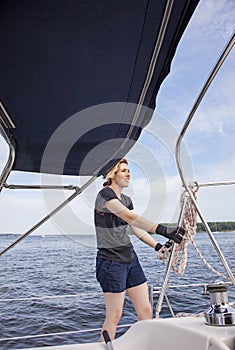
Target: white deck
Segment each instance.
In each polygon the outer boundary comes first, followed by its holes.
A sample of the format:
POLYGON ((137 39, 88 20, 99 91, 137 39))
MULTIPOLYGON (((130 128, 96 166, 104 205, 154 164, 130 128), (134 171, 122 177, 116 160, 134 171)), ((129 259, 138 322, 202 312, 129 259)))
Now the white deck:
MULTIPOLYGON (((112 342, 114 350, 174 350, 182 350, 186 349, 195 350, 222 350, 235 349, 235 326, 219 327, 205 325, 205 319, 202 317, 184 317, 182 318, 158 319, 137 322, 122 336, 112 342)), ((88 344, 78 344, 47 347, 42 347, 34 348, 34 350, 56 350, 103 350, 108 349, 104 343, 90 343, 88 344)))

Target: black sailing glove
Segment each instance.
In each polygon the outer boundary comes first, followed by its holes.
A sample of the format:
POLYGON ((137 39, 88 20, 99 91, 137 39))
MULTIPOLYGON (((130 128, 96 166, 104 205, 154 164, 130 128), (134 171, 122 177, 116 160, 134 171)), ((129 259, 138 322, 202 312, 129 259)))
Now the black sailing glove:
POLYGON ((155 251, 159 251, 161 248, 165 248, 170 251, 172 246, 172 242, 171 241, 167 241, 167 243, 166 241, 164 245, 160 244, 162 243, 157 243, 155 247, 155 251))
POLYGON ((169 239, 174 241, 176 243, 181 243, 183 237, 185 233, 185 232, 184 228, 180 227, 166 227, 159 224, 158 225, 155 232, 158 234, 163 236, 169 239))

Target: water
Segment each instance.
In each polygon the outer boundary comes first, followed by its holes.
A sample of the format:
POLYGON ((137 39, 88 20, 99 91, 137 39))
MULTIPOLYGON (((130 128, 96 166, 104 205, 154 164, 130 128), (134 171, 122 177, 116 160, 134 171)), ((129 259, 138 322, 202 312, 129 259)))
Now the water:
MULTIPOLYGON (((0 338, 9 338, 24 337, 20 339, 0 340, 0 349, 15 349, 40 346, 92 342, 99 341, 99 330, 89 333, 66 334, 35 338, 23 338, 29 335, 68 332, 93 328, 100 328, 104 318, 105 310, 101 290, 95 278, 95 241, 93 236, 80 236, 72 237, 62 236, 47 236, 43 237, 35 236, 28 237, 18 245, 0 258, 0 338), (61 296, 68 295, 64 298, 35 298, 46 296, 61 296), (68 296, 72 294, 79 294, 75 297, 68 296), (34 298, 30 300, 23 300, 23 298, 34 298), (7 301, 4 299, 21 299, 7 301)), ((203 294, 203 288, 190 287, 186 288, 169 289, 168 296, 175 313, 179 312, 194 313, 203 311, 209 307, 209 296, 203 294)), ((220 279, 203 264, 191 244, 189 244, 187 268, 183 276, 171 273, 169 285, 211 282, 220 279)), ((133 237, 133 243, 147 277, 149 285, 160 286, 165 270, 165 265, 157 259, 155 253, 152 249, 133 237)), ((234 254, 235 232, 215 234, 216 239, 220 246, 233 273, 235 273, 234 254)), ((196 243, 208 262, 221 272, 224 270, 209 239, 207 234, 197 234, 196 243)), ((120 324, 129 324, 136 320, 135 313, 131 304, 126 297, 123 315, 120 324)), ((17 237, 9 235, 1 235, 1 250, 17 237)), ((170 317, 170 312, 164 302, 161 317, 170 317)), ((235 300, 235 294, 233 288, 229 287, 229 300, 235 300)), ((121 335, 125 330, 119 328, 117 336, 121 335)), ((154 309, 157 301, 157 295, 154 299, 154 309)))

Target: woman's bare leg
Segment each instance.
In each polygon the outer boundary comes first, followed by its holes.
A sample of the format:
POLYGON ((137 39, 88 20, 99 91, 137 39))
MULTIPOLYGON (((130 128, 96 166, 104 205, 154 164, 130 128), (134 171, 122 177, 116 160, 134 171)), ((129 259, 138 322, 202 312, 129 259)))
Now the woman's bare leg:
MULTIPOLYGON (((111 339, 115 339, 116 330, 117 326, 122 314, 123 307, 125 295, 125 290, 124 292, 118 293, 109 293, 111 292, 104 293, 104 296, 106 308, 106 317, 103 325, 102 330, 107 330, 111 339)), ((101 341, 103 341, 103 338, 101 334, 101 341)))
POLYGON ((146 282, 142 284, 128 289, 127 290, 128 296, 129 296, 131 300, 137 314, 138 318, 138 320, 142 320, 151 319, 152 312, 148 294, 148 289, 147 284, 146 282))

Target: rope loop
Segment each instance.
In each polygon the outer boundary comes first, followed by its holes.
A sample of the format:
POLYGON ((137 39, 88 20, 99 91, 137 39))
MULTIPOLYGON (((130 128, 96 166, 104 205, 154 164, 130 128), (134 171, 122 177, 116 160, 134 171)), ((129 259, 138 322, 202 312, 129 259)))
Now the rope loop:
MULTIPOLYGON (((183 202, 186 200, 184 213, 182 219, 182 226, 185 230, 185 234, 181 243, 176 245, 173 259, 172 266, 173 271, 182 275, 185 271, 187 262, 187 247, 192 238, 196 236, 197 224, 197 213, 196 209, 189 196, 186 190, 181 194, 181 205, 183 205, 183 202)), ((196 192, 199 190, 197 185, 193 192, 194 197, 196 200, 196 192)))
POLYGON ((168 248, 163 245, 159 251, 158 250, 157 257, 158 259, 163 261, 165 264, 168 259, 169 259, 171 250, 172 248, 171 246, 168 248))
MULTIPOLYGON (((211 266, 206 260, 203 256, 196 244, 194 240, 197 232, 197 211, 194 204, 191 199, 187 191, 184 190, 181 196, 181 201, 180 199, 181 207, 186 200, 185 209, 183 214, 181 226, 185 229, 185 234, 181 243, 175 246, 174 254, 172 262, 172 267, 173 271, 181 275, 183 275, 185 271, 187 262, 187 247, 189 242, 191 241, 194 248, 204 264, 213 272, 223 279, 229 280, 229 277, 221 273, 211 266)), ((159 251, 157 257, 166 264, 166 263, 170 256, 171 248, 167 248, 163 246, 159 251)), ((199 188, 198 182, 194 182, 194 186, 191 187, 192 193, 196 201, 196 193, 199 188)))

